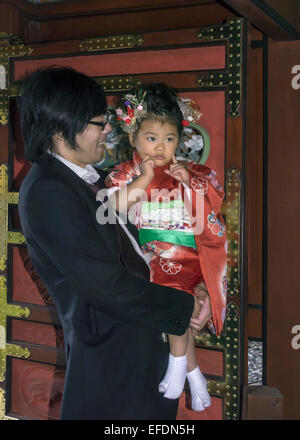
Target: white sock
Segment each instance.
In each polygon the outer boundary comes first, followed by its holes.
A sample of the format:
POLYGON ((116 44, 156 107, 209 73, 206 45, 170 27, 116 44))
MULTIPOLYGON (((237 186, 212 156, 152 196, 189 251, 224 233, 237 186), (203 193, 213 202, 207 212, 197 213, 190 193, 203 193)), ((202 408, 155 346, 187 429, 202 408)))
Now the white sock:
POLYGON ((187 377, 189 384, 191 393, 192 401, 192 409, 196 411, 203 411, 207 407, 211 406, 211 400, 207 390, 207 383, 205 378, 201 372, 198 366, 195 369, 187 373, 187 377))
POLYGON ((177 357, 174 357, 170 352, 168 367, 165 375, 163 379, 159 385, 159 391, 164 394, 164 398, 175 399, 179 398, 183 390, 185 382, 186 377, 186 373, 187 359, 186 355, 177 357))

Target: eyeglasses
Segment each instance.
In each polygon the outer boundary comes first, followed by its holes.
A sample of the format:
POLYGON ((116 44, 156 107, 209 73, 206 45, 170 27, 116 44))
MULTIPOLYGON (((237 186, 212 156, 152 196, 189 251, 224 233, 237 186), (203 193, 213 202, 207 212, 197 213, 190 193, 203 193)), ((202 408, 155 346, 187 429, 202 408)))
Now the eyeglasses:
POLYGON ((107 111, 105 114, 105 117, 104 121, 98 122, 97 121, 93 121, 89 120, 88 123, 91 124, 98 126, 99 126, 104 130, 106 126, 109 122, 110 118, 110 115, 107 111))

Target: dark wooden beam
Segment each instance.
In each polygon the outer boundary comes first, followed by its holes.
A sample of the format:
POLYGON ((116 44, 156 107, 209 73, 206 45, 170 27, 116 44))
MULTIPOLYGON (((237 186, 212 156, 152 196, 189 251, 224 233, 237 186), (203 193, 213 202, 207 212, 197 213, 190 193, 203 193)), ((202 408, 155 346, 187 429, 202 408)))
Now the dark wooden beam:
POLYGON ((140 11, 169 8, 197 5, 204 5, 215 4, 217 0, 108 0, 67 0, 59 2, 56 1, 43 3, 35 3, 24 0, 1 0, 2 5, 3 4, 11 5, 25 12, 33 18, 56 18, 60 16, 69 16, 99 13, 119 13, 133 11, 140 11))
POLYGON ((238 14, 246 18, 249 22, 260 30, 269 37, 275 40, 291 40, 300 39, 300 9, 298 0, 287 0, 278 2, 277 0, 220 0, 218 3, 227 5, 238 14))
POLYGON ((132 33, 142 33, 152 31, 161 31, 206 26, 222 22, 236 16, 228 7, 218 4, 216 0, 87 0, 78 0, 35 4, 22 0, 1 0, 0 9, 0 29, 5 32, 12 32, 7 30, 13 28, 26 43, 61 41, 98 37, 106 35, 132 33), (13 26, 9 25, 12 15, 14 19, 13 26))

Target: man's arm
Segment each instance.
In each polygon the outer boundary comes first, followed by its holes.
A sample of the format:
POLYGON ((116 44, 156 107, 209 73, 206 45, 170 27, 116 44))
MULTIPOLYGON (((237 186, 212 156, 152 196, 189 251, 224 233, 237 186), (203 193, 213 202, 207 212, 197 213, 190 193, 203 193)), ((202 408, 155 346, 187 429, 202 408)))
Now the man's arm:
POLYGON ((27 203, 27 211, 32 234, 38 244, 56 266, 77 294, 82 296, 88 302, 103 313, 115 319, 144 327, 179 335, 183 334, 188 326, 195 307, 194 299, 190 294, 154 284, 132 276, 118 261, 114 245, 108 241, 108 237, 115 235, 114 226, 109 224, 101 226, 103 233, 98 233, 94 226, 93 221, 86 207, 77 194, 67 188, 63 183, 50 179, 41 179, 31 187, 30 198, 27 203))

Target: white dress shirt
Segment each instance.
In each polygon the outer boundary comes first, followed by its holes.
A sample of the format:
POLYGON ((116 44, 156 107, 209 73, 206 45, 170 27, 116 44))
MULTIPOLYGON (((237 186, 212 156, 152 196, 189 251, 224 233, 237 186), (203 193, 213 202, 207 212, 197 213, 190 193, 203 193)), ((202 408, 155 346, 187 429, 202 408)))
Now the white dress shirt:
POLYGON ((79 166, 59 155, 53 152, 48 151, 49 155, 50 154, 70 168, 73 171, 81 178, 90 184, 94 184, 100 177, 96 170, 95 170, 93 166, 87 164, 84 168, 79 166))
MULTIPOLYGON (((49 151, 47 152, 63 163, 82 179, 89 184, 93 184, 99 180, 100 176, 97 172, 92 165, 87 164, 84 168, 79 166, 59 155, 53 152, 49 151)), ((123 219, 119 217, 116 211, 111 208, 111 210, 118 220, 119 223, 126 233, 132 244, 137 253, 141 256, 148 266, 149 268, 149 264, 140 247, 135 239, 129 231, 126 226, 123 219)))

